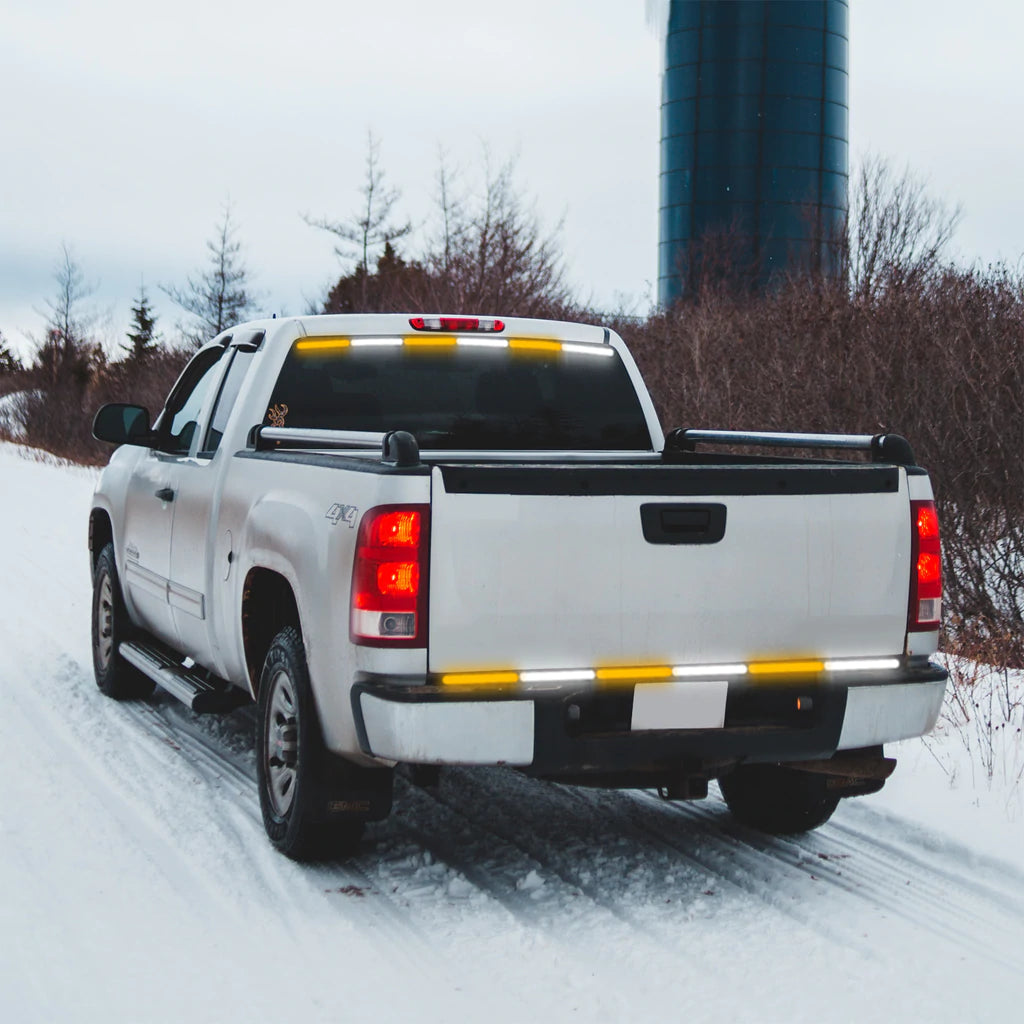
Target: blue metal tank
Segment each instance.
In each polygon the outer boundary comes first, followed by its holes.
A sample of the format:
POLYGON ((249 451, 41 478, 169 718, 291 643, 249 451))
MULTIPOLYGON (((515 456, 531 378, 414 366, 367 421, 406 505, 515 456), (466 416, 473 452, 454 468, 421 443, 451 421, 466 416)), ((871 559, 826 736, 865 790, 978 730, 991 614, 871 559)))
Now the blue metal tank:
POLYGON ((696 289, 703 274, 727 274, 764 289, 785 272, 810 269, 828 272, 837 267, 835 246, 847 207, 848 169, 848 3, 843 0, 672 0, 665 40, 665 71, 663 76, 658 301, 664 307, 696 289))

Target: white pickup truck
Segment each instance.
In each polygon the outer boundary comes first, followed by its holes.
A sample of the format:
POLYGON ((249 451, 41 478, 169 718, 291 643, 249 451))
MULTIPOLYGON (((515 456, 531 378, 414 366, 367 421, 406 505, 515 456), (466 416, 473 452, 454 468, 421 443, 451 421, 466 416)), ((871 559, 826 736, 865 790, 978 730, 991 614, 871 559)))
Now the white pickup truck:
POLYGON ((200 713, 256 700, 259 797, 270 841, 290 857, 311 857, 352 844, 366 822, 389 814, 395 766, 508 765, 534 776, 587 785, 658 788, 667 799, 700 799, 715 778, 736 818, 766 832, 796 832, 824 823, 842 797, 877 791, 894 766, 881 744, 929 732, 940 710, 947 673, 928 658, 937 648, 941 598, 939 535, 929 478, 902 437, 673 431, 666 439, 634 362, 620 337, 603 327, 528 319, 397 315, 347 315, 266 320, 239 326, 202 347, 184 371, 153 426, 141 406, 107 405, 95 416, 94 436, 118 445, 97 486, 88 527, 94 585, 92 636, 97 685, 112 698, 145 698, 157 683, 200 713), (794 449, 860 451, 851 459, 793 456, 794 449))

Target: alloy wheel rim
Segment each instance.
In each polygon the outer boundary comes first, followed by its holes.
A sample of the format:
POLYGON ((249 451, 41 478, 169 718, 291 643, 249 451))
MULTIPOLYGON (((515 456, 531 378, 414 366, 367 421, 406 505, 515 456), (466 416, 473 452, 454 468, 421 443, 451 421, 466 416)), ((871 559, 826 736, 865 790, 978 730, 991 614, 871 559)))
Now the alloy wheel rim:
POLYGON ((113 652, 113 627, 114 623, 113 590, 111 579, 109 573, 104 573, 100 582, 97 613, 97 654, 101 669, 106 670, 110 663, 113 652))
POLYGON ((265 726, 265 761, 267 780, 267 794, 274 812, 279 817, 285 817, 294 803, 298 766, 298 712, 293 682, 285 671, 279 670, 272 679, 268 713, 265 726))

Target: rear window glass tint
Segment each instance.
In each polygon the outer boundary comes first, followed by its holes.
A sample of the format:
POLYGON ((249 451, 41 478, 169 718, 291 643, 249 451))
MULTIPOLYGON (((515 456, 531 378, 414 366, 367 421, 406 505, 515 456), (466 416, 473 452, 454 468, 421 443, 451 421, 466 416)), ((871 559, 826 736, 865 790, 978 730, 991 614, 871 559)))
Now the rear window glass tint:
POLYGON ((264 423, 277 426, 372 431, 407 430, 415 435, 422 449, 517 449, 650 450, 650 437, 640 404, 621 358, 564 353, 526 353, 503 350, 376 348, 350 348, 327 352, 308 352, 293 348, 282 369, 264 423))

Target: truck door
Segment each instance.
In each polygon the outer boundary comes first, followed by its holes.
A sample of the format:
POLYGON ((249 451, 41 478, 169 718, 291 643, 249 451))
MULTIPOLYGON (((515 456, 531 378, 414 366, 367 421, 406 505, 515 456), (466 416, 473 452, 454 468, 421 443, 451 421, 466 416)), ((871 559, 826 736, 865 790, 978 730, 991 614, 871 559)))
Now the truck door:
POLYGON ((203 407, 214 383, 219 378, 224 347, 203 349, 186 368, 173 390, 157 423, 160 443, 139 460, 128 488, 125 512, 124 547, 124 580, 127 600, 140 623, 158 638, 175 647, 179 646, 172 613, 173 590, 171 580, 171 539, 182 466, 187 461, 194 445, 203 407))
POLYGON ((262 331, 257 338, 250 337, 232 345, 228 352, 226 369, 220 381, 209 417, 202 420, 202 436, 197 438, 193 455, 182 461, 179 471, 170 548, 170 607, 181 649, 200 663, 216 670, 219 662, 213 623, 212 605, 224 590, 231 564, 228 559, 232 547, 217 531, 224 464, 232 452, 221 450, 220 442, 229 416, 262 336, 262 331))

